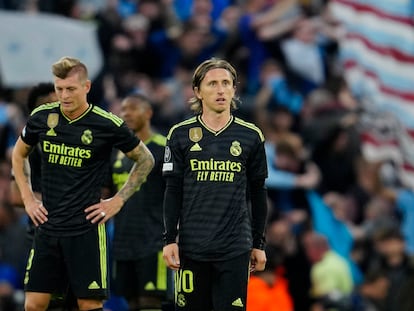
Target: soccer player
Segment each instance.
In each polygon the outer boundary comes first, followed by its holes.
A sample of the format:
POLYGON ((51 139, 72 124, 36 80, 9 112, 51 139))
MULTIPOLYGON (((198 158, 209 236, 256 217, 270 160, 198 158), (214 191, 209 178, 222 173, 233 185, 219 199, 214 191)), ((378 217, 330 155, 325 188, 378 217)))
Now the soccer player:
POLYGON ((259 128, 234 116, 232 112, 236 107, 236 92, 237 74, 233 66, 224 60, 214 58, 204 61, 194 71, 192 84, 194 95, 190 100, 191 108, 197 115, 172 127, 168 133, 163 166, 163 173, 166 179, 166 188, 164 202, 164 218, 165 226, 163 255, 168 267, 175 270, 175 302, 176 310, 218 311, 235 310, 245 310, 247 286, 249 271, 264 270, 266 259, 264 248, 264 233, 267 213, 265 181, 267 170, 264 146, 264 138, 259 128))
POLYGON ((142 184, 153 167, 154 159, 147 147, 128 128, 122 119, 87 102, 87 95, 91 87, 86 66, 79 59, 64 57, 52 65, 55 90, 59 102, 42 105, 34 109, 14 147, 12 161, 15 178, 20 190, 27 214, 38 228, 35 233, 33 247, 30 253, 25 278, 25 311, 46 310, 53 291, 60 283, 63 277, 69 277, 70 286, 77 298, 79 310, 103 310, 103 301, 108 295, 108 284, 105 222, 119 212, 125 202, 142 184), (112 147, 120 149, 129 157, 136 161, 124 186, 113 197, 101 201, 101 187, 108 168, 112 147), (29 170, 23 165, 30 152, 40 142, 42 154, 42 174, 41 178, 42 202, 36 198, 31 187, 29 170))
MULTIPOLYGON (((42 82, 31 88, 28 94, 27 107, 29 114, 36 108, 42 104, 55 102, 58 100, 55 91, 53 82, 42 82)), ((62 277, 60 289, 55 288, 47 310, 49 311, 56 310, 72 310, 76 304, 72 296, 72 293, 69 288, 67 279, 63 278, 62 277)), ((30 179, 33 192, 36 197, 41 201, 41 147, 38 143, 33 149, 28 158, 30 166, 30 179)), ((10 198, 13 205, 25 207, 24 206, 18 187, 14 179, 13 175, 10 190, 10 198)), ((28 250, 30 250, 33 242, 34 234, 36 227, 29 217, 27 227, 27 236, 28 250)))
MULTIPOLYGON (((151 124, 151 120, 153 113, 152 105, 147 97, 141 94, 133 94, 126 97, 121 104, 121 116, 129 127, 133 130, 138 138, 145 143, 154 156, 155 164, 145 183, 131 197, 125 204, 122 210, 114 217, 114 237, 112 247, 114 284, 112 289, 116 295, 127 297, 130 310, 141 310, 145 309, 160 310, 168 300, 167 294, 168 270, 163 260, 162 255, 163 242, 162 238, 163 226, 163 195, 165 188, 165 182, 162 176, 163 155, 167 137, 153 131, 151 124)), ((111 181, 116 188, 121 188, 134 162, 128 158, 120 151, 115 151, 111 161, 111 181)))

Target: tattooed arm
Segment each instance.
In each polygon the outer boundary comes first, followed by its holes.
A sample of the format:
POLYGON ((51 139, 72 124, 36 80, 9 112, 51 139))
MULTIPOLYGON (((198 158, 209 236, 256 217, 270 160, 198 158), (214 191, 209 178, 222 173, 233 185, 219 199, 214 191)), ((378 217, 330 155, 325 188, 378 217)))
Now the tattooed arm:
POLYGON ((123 203, 135 192, 139 189, 142 184, 146 181, 146 178, 151 171, 154 165, 154 159, 152 154, 143 142, 141 141, 138 146, 131 151, 125 154, 130 158, 135 161, 133 166, 130 171, 128 180, 126 182, 116 195, 118 195, 123 201, 123 203))
POLYGON ((152 154, 143 142, 141 141, 138 146, 126 154, 131 159, 136 161, 130 171, 129 176, 126 182, 118 192, 113 197, 106 200, 103 200, 99 203, 88 207, 85 211, 87 214, 87 219, 94 223, 98 222, 103 223, 116 214, 117 214, 124 204, 140 187, 146 180, 146 178, 151 171, 154 165, 154 159, 152 154))
POLYGON ((33 222, 36 226, 47 221, 47 210, 43 207, 42 202, 37 199, 32 189, 30 177, 30 166, 28 160, 28 156, 32 150, 33 146, 28 145, 19 137, 14 147, 12 155, 12 165, 14 177, 17 185, 20 191, 21 197, 27 213, 33 222))

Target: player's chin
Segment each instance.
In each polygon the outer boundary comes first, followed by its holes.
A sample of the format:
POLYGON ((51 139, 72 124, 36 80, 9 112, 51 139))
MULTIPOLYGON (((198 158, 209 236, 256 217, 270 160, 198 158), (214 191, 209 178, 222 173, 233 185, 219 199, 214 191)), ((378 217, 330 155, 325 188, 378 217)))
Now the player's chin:
POLYGON ((226 111, 228 111, 228 109, 227 105, 219 105, 215 108, 215 112, 218 113, 222 113, 226 111))

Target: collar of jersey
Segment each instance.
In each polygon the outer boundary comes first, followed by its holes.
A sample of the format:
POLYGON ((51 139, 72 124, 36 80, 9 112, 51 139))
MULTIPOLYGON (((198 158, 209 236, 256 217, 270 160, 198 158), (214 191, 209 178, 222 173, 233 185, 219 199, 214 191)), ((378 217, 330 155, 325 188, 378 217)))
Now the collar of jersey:
POLYGON ((62 106, 60 106, 60 111, 64 118, 70 123, 76 122, 77 121, 85 116, 93 107, 93 105, 89 104, 89 106, 87 110, 78 117, 74 119, 73 120, 67 117, 62 110, 62 106))
POLYGON ((203 121, 200 114, 199 116, 198 114, 198 119, 199 121, 205 129, 212 133, 216 136, 223 132, 226 128, 227 129, 232 122, 234 118, 233 115, 230 115, 230 117, 228 121, 224 127, 217 131, 214 130, 208 127, 203 121))

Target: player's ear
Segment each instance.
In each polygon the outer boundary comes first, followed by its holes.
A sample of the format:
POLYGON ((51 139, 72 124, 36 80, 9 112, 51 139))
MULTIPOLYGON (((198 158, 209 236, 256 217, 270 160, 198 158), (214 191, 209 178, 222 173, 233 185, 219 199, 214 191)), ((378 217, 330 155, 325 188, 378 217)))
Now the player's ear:
POLYGON ((85 87, 87 93, 90 91, 91 87, 91 80, 86 80, 84 87, 85 87))
POLYGON ((197 98, 201 100, 203 99, 201 95, 198 87, 194 87, 194 93, 197 98))

